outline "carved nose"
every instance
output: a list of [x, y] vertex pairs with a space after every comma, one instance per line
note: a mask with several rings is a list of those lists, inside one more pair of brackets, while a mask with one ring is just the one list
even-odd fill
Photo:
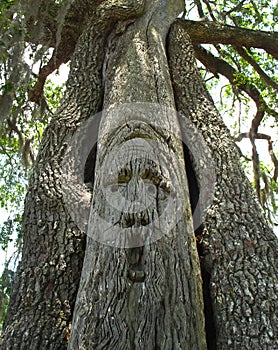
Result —
[[133, 176], [129, 182], [127, 188], [127, 198], [132, 204], [141, 203], [142, 203], [142, 199], [144, 198], [144, 194], [145, 188], [144, 183], [140, 176]]

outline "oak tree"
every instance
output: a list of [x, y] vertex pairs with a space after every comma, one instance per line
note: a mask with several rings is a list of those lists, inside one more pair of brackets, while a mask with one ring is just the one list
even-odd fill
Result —
[[[275, 110], [275, 94], [277, 79], [271, 75], [274, 59], [278, 57], [276, 32], [250, 28], [264, 25], [264, 0], [257, 5], [251, 1], [233, 2], [158, 0], [151, 1], [138, 0], [56, 1], [1, 1], [3, 30], [1, 117], [4, 131], [11, 137], [3, 136], [6, 147], [14, 140], [26, 166], [32, 164], [25, 204], [22, 226], [23, 243], [20, 262], [17, 269], [1, 339], [1, 349], [260, 349], [268, 349], [277, 347], [277, 316], [274, 311], [277, 297], [277, 272], [275, 260], [277, 241], [263, 212], [268, 192], [261, 184], [264, 177], [261, 171], [256, 139], [266, 139], [275, 169], [272, 178], [265, 181], [272, 185], [277, 176], [277, 164], [271, 136], [259, 132], [260, 125], [267, 116], [277, 117]], [[249, 137], [252, 147], [255, 193], [242, 168], [239, 150], [208, 92], [196, 58], [213, 77], [226, 76], [239, 100], [248, 97], [255, 102], [255, 112], [249, 130], [241, 131], [236, 140]], [[63, 63], [70, 61], [70, 74], [59, 106], [53, 114], [47, 104], [46, 78]], [[39, 58], [43, 61], [35, 80], [25, 61], [30, 51], [35, 61]], [[31, 151], [38, 139], [26, 131], [26, 125], [41, 129], [47, 125], [40, 140], [38, 154]], [[263, 50], [269, 66], [266, 73], [257, 49]], [[193, 7], [196, 11], [196, 20], [186, 19]], [[51, 57], [44, 56], [49, 48], [53, 48]], [[203, 44], [215, 45], [212, 50]]]

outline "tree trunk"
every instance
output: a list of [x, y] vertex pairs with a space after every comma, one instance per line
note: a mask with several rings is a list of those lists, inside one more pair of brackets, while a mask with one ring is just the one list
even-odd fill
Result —
[[[187, 174], [191, 174], [189, 163], [185, 165], [183, 158], [192, 163], [200, 188], [199, 208], [194, 213], [194, 228], [203, 220], [203, 226], [197, 230], [204, 291], [208, 349], [274, 349], [277, 319], [274, 310], [277, 292], [275, 265], [275, 238], [266, 223], [252, 190], [239, 165], [239, 155], [205, 88], [194, 62], [193, 50], [186, 33], [178, 23], [174, 24], [167, 42], [167, 56], [165, 52], [165, 43], [169, 28], [184, 2], [156, 0], [144, 7], [144, 0], [115, 1], [97, 1], [79, 40], [71, 64], [71, 70], [64, 99], [58, 112], [45, 132], [31, 180], [25, 206], [24, 245], [1, 341], [1, 349], [75, 349], [206, 349], [200, 269], [193, 232], [193, 219], [189, 206]], [[207, 176], [215, 167], [217, 176], [213, 201], [206, 212], [213, 176]], [[91, 205], [89, 191], [84, 185], [84, 179], [94, 183]], [[102, 109], [100, 127], [94, 115]], [[89, 153], [97, 138], [97, 157], [95, 166], [95, 148]], [[203, 136], [197, 137], [192, 122]], [[98, 137], [91, 134], [99, 128]], [[188, 176], [189, 185], [194, 175]], [[181, 115], [177, 117], [175, 106]]]
[[121, 23], [122, 33], [117, 26], [110, 34], [108, 59], [106, 63], [104, 105], [99, 131], [95, 184], [87, 234], [87, 245], [68, 349], [206, 349], [200, 269], [195, 240], [178, 122], [165, 49], [165, 40], [169, 25], [182, 10], [183, 2], [170, 1], [165, 9], [161, 0], [146, 4], [144, 15], [133, 23]]
[[[169, 61], [177, 107], [182, 116], [181, 121], [181, 127], [183, 134], [187, 135], [187, 130], [183, 127], [187, 119], [191, 120], [202, 134], [213, 156], [216, 165], [217, 175], [214, 201], [208, 209], [203, 223], [204, 227], [201, 237], [203, 254], [201, 261], [204, 272], [209, 280], [209, 285], [213, 308], [213, 312], [216, 329], [216, 349], [271, 349], [278, 348], [277, 337], [277, 315], [274, 311], [277, 301], [278, 286], [277, 281], [277, 239], [266, 222], [261, 208], [246, 177], [241, 169], [239, 152], [220, 116], [215, 108], [194, 62], [193, 50], [188, 35], [180, 25], [175, 24], [172, 28], [169, 40]], [[200, 168], [196, 168], [197, 178], [201, 176]]]
[[[138, 1], [135, 5], [126, 1], [124, 6], [113, 6], [113, 0], [112, 5], [108, 2], [97, 7], [79, 40], [71, 64], [71, 70], [67, 84], [67, 89], [59, 110], [44, 133], [43, 139], [30, 182], [28, 193], [26, 197], [23, 230], [24, 244], [22, 254], [22, 259], [17, 271], [0, 345], [2, 350], [13, 349], [35, 350], [40, 349], [65, 349], [69, 338], [71, 321], [83, 262], [85, 247], [85, 236], [73, 220], [71, 216], [71, 206], [67, 202], [68, 198], [64, 194], [63, 178], [65, 152], [77, 128], [87, 119], [101, 109], [103, 91], [102, 70], [105, 54], [106, 39], [109, 32], [119, 18], [124, 19], [139, 15], [142, 10], [142, 2]], [[70, 199], [76, 200], [82, 204], [80, 198]], [[88, 202], [84, 201], [83, 205], [85, 209]]]

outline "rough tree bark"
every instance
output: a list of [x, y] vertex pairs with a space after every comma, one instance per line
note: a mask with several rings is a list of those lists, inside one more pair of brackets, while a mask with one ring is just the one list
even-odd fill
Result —
[[[176, 21], [167, 40], [167, 57], [165, 51], [165, 41], [169, 28], [177, 13], [179, 2], [157, 0], [148, 5], [142, 0], [119, 1], [96, 1], [93, 6], [82, 0], [83, 9], [88, 7], [84, 29], [75, 48], [66, 93], [58, 112], [46, 130], [30, 183], [25, 205], [24, 234], [24, 248], [14, 287], [1, 341], [1, 349], [83, 349], [206, 349], [200, 269], [197, 257], [183, 160], [182, 145], [178, 135], [180, 126], [183, 137], [189, 139], [186, 120], [191, 120], [203, 136], [216, 164], [217, 178], [214, 200], [205, 217], [202, 230], [198, 231], [205, 304], [208, 349], [275, 349], [278, 345], [275, 338], [277, 319], [274, 310], [277, 293], [275, 262], [276, 241], [265, 221], [261, 210], [239, 165], [239, 155], [203, 84], [194, 62], [194, 52], [184, 28]], [[125, 215], [109, 206], [98, 189], [112, 190], [113, 181], [102, 185], [102, 178], [106, 178], [108, 154], [114, 154], [118, 164], [126, 170], [120, 184], [115, 183], [131, 196], [137, 196], [138, 189], [149, 188], [152, 196], [171, 197], [171, 189], [178, 187], [172, 180], [177, 178], [185, 215], [179, 216], [174, 228], [158, 240], [141, 247], [123, 248], [120, 242], [116, 248], [100, 243], [96, 212], [109, 223], [114, 219], [125, 238], [138, 238], [138, 231], [133, 232], [129, 228], [143, 221], [125, 209]], [[87, 120], [104, 108], [101, 120], [92, 205], [87, 240], [72, 219], [63, 187], [64, 155], [77, 129]], [[146, 116], [140, 103], [136, 116], [133, 108], [113, 109], [117, 104], [150, 101], [170, 108], [159, 109], [160, 121], [156, 120], [151, 112]], [[149, 216], [163, 210], [163, 198], [145, 214], [145, 227], [151, 222]], [[88, 211], [89, 198], [77, 197], [88, 193], [81, 188], [74, 199]], [[202, 183], [202, 168], [194, 163], [194, 153], [192, 163], [198, 180]], [[147, 147], [161, 151], [148, 159], [142, 150]], [[166, 152], [169, 168], [157, 167]], [[176, 115], [171, 112], [175, 105], [182, 115], [179, 126]], [[122, 150], [125, 162], [117, 154], [116, 150]], [[137, 158], [146, 159], [138, 164]], [[177, 215], [178, 207], [171, 214]], [[115, 171], [111, 161], [111, 172]], [[128, 170], [126, 160], [131, 164]], [[148, 105], [142, 105], [149, 111]]]
[[95, 9], [91, 18], [78, 42], [71, 65], [71, 71], [67, 84], [67, 89], [59, 110], [45, 132], [30, 182], [29, 189], [26, 200], [23, 226], [24, 240], [22, 259], [18, 268], [13, 290], [1, 340], [1, 349], [61, 349], [66, 348], [70, 330], [70, 325], [83, 262], [85, 246], [84, 233], [80, 231], [69, 215], [62, 193], [61, 174], [63, 170], [61, 166], [66, 148], [78, 126], [84, 121], [101, 109], [103, 92], [102, 75], [102, 69], [105, 53], [106, 38], [110, 30], [119, 19], [123, 20], [138, 16], [143, 10], [142, 2], [130, 3], [115, 5], [112, 0], [112, 4], [107, 2]]
[[[162, 2], [158, 0], [146, 4], [144, 14], [133, 23], [121, 23], [122, 33], [117, 26], [110, 34], [108, 57], [105, 69], [104, 112], [100, 123], [95, 183], [89, 225], [86, 251], [68, 349], [206, 349], [200, 269], [194, 235], [181, 142], [179, 136], [179, 127], [165, 49], [165, 40], [170, 24], [183, 9], [183, 1]], [[151, 201], [134, 212], [131, 207], [134, 200], [140, 200], [144, 192], [153, 191]], [[113, 193], [109, 192], [112, 186], [117, 186], [114, 192], [122, 190], [120, 195], [127, 198], [127, 207], [119, 208], [120, 202], [111, 205]], [[175, 190], [175, 198], [169, 209], [164, 205]], [[162, 217], [168, 215], [174, 227], [164, 230], [167, 223]], [[96, 242], [93, 238], [110, 243], [110, 247]], [[117, 104], [128, 103], [116, 110]], [[160, 104], [160, 109], [147, 103]], [[143, 104], [130, 104], [143, 101]], [[169, 112], [165, 107], [172, 108]]]
[[[181, 25], [175, 24], [172, 28], [169, 43], [169, 60], [177, 108], [181, 115], [193, 122], [204, 137], [216, 163], [217, 175], [214, 201], [208, 210], [204, 222], [204, 228], [201, 238], [203, 247], [202, 266], [210, 281], [210, 287], [216, 331], [216, 343], [217, 349], [269, 349], [278, 347], [277, 338], [277, 314], [273, 311], [277, 302], [277, 240], [264, 218], [262, 210], [244, 173], [240, 166], [240, 157], [239, 152], [220, 116], [213, 104], [195, 64], [193, 52], [189, 37]], [[181, 120], [182, 133], [187, 133], [183, 128], [184, 124]]]

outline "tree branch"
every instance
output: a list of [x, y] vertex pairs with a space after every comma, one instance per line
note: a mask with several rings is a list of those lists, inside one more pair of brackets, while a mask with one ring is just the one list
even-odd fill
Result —
[[[274, 57], [278, 59], [278, 33], [273, 33], [251, 30], [225, 25], [210, 21], [191, 21], [178, 18], [177, 23], [183, 27], [189, 34], [194, 44], [206, 43], [217, 44], [230, 44], [239, 47], [244, 46], [247, 48], [254, 47], [264, 49]], [[66, 14], [65, 23], [62, 29], [60, 45], [55, 52], [56, 57], [55, 60], [51, 59], [49, 63], [43, 67], [40, 73], [39, 78], [33, 93], [32, 100], [38, 102], [41, 96], [44, 83], [48, 75], [58, 68], [60, 64], [68, 61], [73, 53], [75, 45], [80, 34], [89, 15], [88, 14], [98, 4], [102, 2], [101, 0], [95, 1], [90, 7], [86, 1], [79, 1], [75, 0]], [[50, 46], [55, 47], [56, 43], [56, 38], [57, 28], [56, 17], [47, 16], [44, 23], [45, 33], [43, 40], [43, 44]], [[30, 32], [34, 32], [34, 27], [35, 19], [29, 22], [30, 28]], [[253, 100], [256, 94], [253, 90], [252, 95]], [[31, 34], [30, 41], [35, 38]], [[64, 50], [65, 46], [68, 49]]]
[[[278, 59], [278, 32], [273, 32], [259, 31], [247, 29], [221, 24], [214, 21], [197, 21], [178, 19], [177, 23], [185, 29], [191, 37], [192, 42], [195, 44], [207, 43], [214, 44], [229, 44], [237, 46], [244, 46], [247, 48], [253, 47], [263, 49], [274, 57]], [[87, 1], [79, 1], [75, 0], [72, 4], [66, 16], [63, 31], [65, 39], [67, 37], [66, 33], [70, 33], [70, 39], [76, 41], [80, 34], [89, 15], [103, 0], [94, 1], [90, 6]], [[51, 47], [55, 47], [55, 42], [57, 27], [56, 17], [46, 16], [43, 20], [44, 35], [38, 39], [36, 23], [38, 22], [36, 18], [31, 17], [28, 23], [28, 31], [31, 35], [28, 39], [32, 42], [39, 43]], [[53, 11], [58, 12], [57, 5], [53, 5]], [[200, 5], [199, 1], [195, 1], [200, 9]]]
[[[260, 133], [256, 133], [254, 134], [253, 135], [253, 139], [266, 140], [268, 141], [268, 150], [272, 161], [274, 165], [274, 171], [273, 180], [276, 181], [278, 176], [278, 160], [274, 152], [273, 147], [273, 142], [270, 136], [266, 134]], [[246, 132], [244, 133], [240, 133], [234, 140], [237, 142], [239, 142], [246, 138], [250, 139], [250, 132]]]
[[216, 76], [220, 74], [226, 77], [232, 85], [236, 85], [238, 89], [244, 92], [255, 102], [257, 109], [257, 113], [253, 121], [254, 132], [257, 132], [257, 129], [264, 115], [265, 111], [274, 116], [277, 117], [278, 113], [268, 107], [266, 103], [262, 97], [260, 93], [254, 85], [247, 83], [236, 83], [236, 77], [237, 73], [236, 69], [229, 64], [225, 61], [220, 58], [215, 56], [202, 47], [198, 45], [194, 45], [194, 47], [197, 59], [210, 71]]
[[[97, 0], [90, 2], [83, 0], [73, 0], [66, 12], [62, 28], [60, 28], [59, 18], [63, 15], [64, 10], [62, 5], [57, 5], [54, 1], [42, 0], [40, 8], [48, 10], [41, 13], [39, 8], [35, 16], [31, 15], [27, 22], [28, 37], [25, 40], [37, 45], [40, 44], [49, 47], [56, 47], [57, 32], [61, 29], [61, 35], [66, 41], [73, 40], [75, 45], [86, 24], [88, 19], [95, 9], [103, 0]], [[27, 8], [26, 11], [31, 10]]]
[[[64, 14], [57, 6], [52, 8], [55, 14], [52, 19], [49, 15], [43, 17], [44, 24], [41, 24], [43, 35], [32, 35], [25, 39], [37, 44], [43, 44], [49, 47], [54, 47], [55, 49], [51, 58], [47, 64], [41, 68], [36, 85], [30, 95], [30, 100], [36, 103], [40, 104], [43, 93], [44, 84], [49, 74], [58, 69], [61, 64], [69, 61], [75, 49], [76, 44], [80, 35], [89, 21], [99, 22], [100, 14], [109, 6], [108, 1], [102, 0], [89, 1], [85, 0], [74, 0]], [[38, 22], [38, 18], [31, 18], [28, 23], [28, 32], [32, 33], [36, 32], [36, 25]], [[126, 7], [126, 1], [124, 0], [118, 1], [118, 6]], [[119, 20], [117, 10], [113, 15], [115, 22]], [[61, 24], [59, 20], [60, 16], [63, 19]], [[99, 10], [99, 14], [95, 12]]]
[[254, 133], [252, 129], [250, 129], [249, 136], [250, 141], [252, 146], [252, 162], [254, 178], [254, 181], [256, 193], [260, 203], [262, 203], [261, 199], [260, 182], [260, 164], [259, 155], [256, 147]]
[[247, 53], [243, 47], [235, 47], [235, 49], [239, 54], [241, 56], [249, 63], [260, 76], [265, 82], [276, 90], [278, 91], [278, 84], [266, 74], [260, 66], [253, 58], [251, 55], [252, 54], [249, 50], [249, 54]]
[[192, 41], [195, 45], [203, 43], [214, 44], [230, 44], [236, 46], [249, 48], [251, 47], [263, 49], [275, 58], [278, 59], [278, 32], [272, 32], [258, 31], [225, 25], [210, 21], [193, 21], [181, 19], [177, 19], [177, 23], [185, 29], [190, 36]]
[[196, 4], [198, 12], [200, 18], [205, 18], [205, 15], [203, 10], [202, 5], [200, 1], [201, 0], [194, 0], [195, 5]]
[[[60, 67], [61, 64], [68, 62], [70, 58], [74, 51], [75, 45], [76, 43], [72, 41], [66, 41], [62, 40], [57, 50], [55, 49], [52, 56], [46, 65], [45, 65], [40, 69], [37, 81], [33, 89], [29, 95], [30, 101], [40, 104], [43, 94], [44, 85], [47, 78], [50, 74]], [[64, 45], [67, 44], [67, 46]]]
[[30, 167], [30, 165], [34, 163], [35, 158], [31, 145], [32, 140], [33, 142], [33, 137], [29, 138], [26, 137], [23, 133], [18, 127], [15, 120], [12, 120], [11, 118], [7, 120], [7, 122], [10, 132], [14, 131], [18, 136], [19, 142], [19, 151], [21, 154], [23, 163], [26, 168]]
[[243, 0], [234, 7], [224, 13], [224, 16], [227, 16], [236, 11], [240, 10], [242, 6], [246, 0]]
[[[271, 140], [271, 137], [268, 135], [262, 133], [258, 133], [254, 135], [254, 138], [256, 139], [265, 140], [269, 140], [267, 141]], [[240, 133], [235, 139], [236, 142], [240, 142], [241, 141], [245, 138], [250, 138], [249, 132], [244, 132], [246, 133]]]
[[213, 21], [216, 21], [216, 19], [213, 12], [214, 12], [211, 7], [209, 1], [205, 0], [202, 0], [206, 5], [209, 13]]

